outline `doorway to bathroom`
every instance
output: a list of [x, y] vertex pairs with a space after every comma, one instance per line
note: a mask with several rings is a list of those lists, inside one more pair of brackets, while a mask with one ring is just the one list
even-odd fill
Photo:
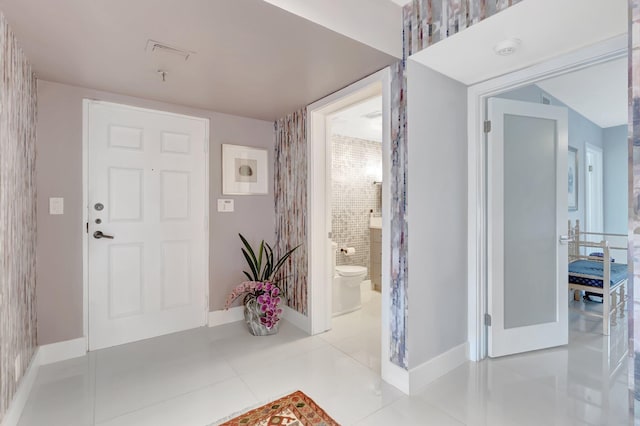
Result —
[[389, 185], [384, 178], [390, 167], [390, 69], [385, 69], [321, 100], [308, 107], [310, 171], [309, 197], [310, 299], [310, 329], [349, 356], [385, 377], [388, 360], [389, 322], [388, 318], [389, 294], [388, 265], [390, 261], [388, 228], [389, 220]]

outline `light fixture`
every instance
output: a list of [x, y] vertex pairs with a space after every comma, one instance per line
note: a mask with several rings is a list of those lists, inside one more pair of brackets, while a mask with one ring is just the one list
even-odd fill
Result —
[[494, 51], [497, 55], [504, 56], [508, 56], [514, 54], [517, 50], [521, 43], [521, 40], [516, 38], [512, 38], [501, 41], [494, 46]]

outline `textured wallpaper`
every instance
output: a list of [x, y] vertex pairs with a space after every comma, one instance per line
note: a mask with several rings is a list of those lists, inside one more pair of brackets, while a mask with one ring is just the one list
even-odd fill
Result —
[[391, 184], [392, 199], [391, 204], [391, 271], [390, 358], [393, 363], [404, 368], [408, 367], [408, 356], [406, 343], [409, 289], [408, 284], [409, 266], [407, 262], [407, 248], [408, 240], [406, 214], [407, 210], [407, 147], [409, 142], [407, 135], [406, 59], [410, 56], [517, 3], [522, 0], [414, 0], [403, 8], [403, 60], [392, 66], [392, 84], [391, 129], [392, 133]]
[[[30, 66], [21, 50], [2, 13], [0, 13], [0, 422], [15, 393], [19, 380], [23, 375], [36, 348], [35, 271], [36, 214], [35, 161], [36, 89], [36, 81]], [[16, 357], [21, 359], [18, 378], [15, 373]]]
[[357, 250], [354, 255], [347, 256], [341, 253], [337, 254], [336, 259], [337, 265], [355, 265], [367, 267], [366, 279], [370, 279], [370, 238], [369, 219], [371, 210], [379, 214], [381, 210], [381, 185], [373, 182], [382, 180], [382, 151], [380, 142], [361, 139], [338, 135], [332, 135], [332, 240], [338, 244], [338, 248], [353, 247]]
[[305, 315], [308, 311], [307, 300], [307, 282], [308, 260], [306, 241], [307, 241], [307, 179], [308, 169], [307, 158], [306, 107], [279, 120], [275, 124], [275, 144], [274, 191], [276, 230], [276, 252], [283, 253], [297, 245], [302, 244], [300, 248], [295, 252], [283, 268], [284, 274], [287, 278], [285, 284], [285, 296], [289, 307]]
[[[629, 306], [630, 314], [628, 317], [629, 325], [629, 336], [635, 336], [634, 329], [634, 310], [636, 297], [634, 289], [640, 282], [640, 235], [640, 0], [629, 0], [630, 12], [630, 27], [629, 89], [630, 98], [629, 107], [629, 118], [632, 124], [629, 128], [629, 185], [632, 191], [629, 197], [629, 228], [630, 236], [629, 241], [628, 264], [633, 266], [628, 288], [630, 302]], [[630, 371], [634, 371], [635, 399], [640, 401], [640, 339], [631, 339], [635, 356], [629, 358], [632, 363], [629, 367]]]

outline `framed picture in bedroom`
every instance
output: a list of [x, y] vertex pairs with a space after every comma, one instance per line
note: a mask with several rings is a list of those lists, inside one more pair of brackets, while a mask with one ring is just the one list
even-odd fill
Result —
[[224, 195], [253, 195], [268, 194], [268, 151], [265, 149], [226, 144], [222, 144], [222, 175], [223, 186], [222, 191]]
[[574, 211], [578, 210], [578, 149], [569, 146], [568, 153], [568, 207], [569, 211]]

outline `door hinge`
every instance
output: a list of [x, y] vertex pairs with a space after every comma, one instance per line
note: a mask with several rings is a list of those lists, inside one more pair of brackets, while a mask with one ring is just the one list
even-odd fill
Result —
[[87, 221], [86, 226], [86, 233], [90, 232], [89, 231], [89, 224]]
[[486, 313], [485, 312], [484, 318], [484, 322], [486, 326], [491, 326], [491, 323], [492, 319], [490, 314]]
[[492, 129], [492, 122], [489, 120], [485, 120], [484, 123], [484, 133], [490, 133]]

